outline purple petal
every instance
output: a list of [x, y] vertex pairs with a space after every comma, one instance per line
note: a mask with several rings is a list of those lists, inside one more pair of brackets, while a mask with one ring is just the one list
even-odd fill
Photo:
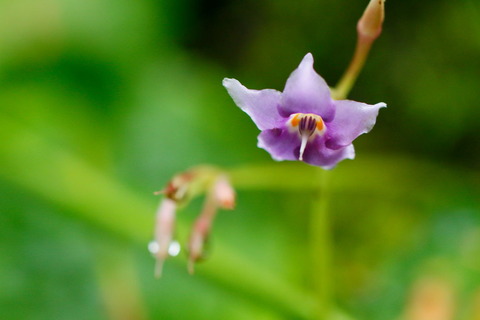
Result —
[[327, 133], [330, 139], [326, 143], [327, 148], [338, 149], [350, 145], [355, 138], [362, 134], [370, 131], [374, 125], [380, 108], [386, 107], [386, 103], [380, 103], [373, 105], [347, 100], [340, 100], [335, 102], [336, 111], [334, 119], [329, 123], [327, 123]]
[[297, 133], [295, 132], [291, 132], [286, 128], [276, 128], [268, 130], [262, 131], [258, 137], [258, 147], [264, 149], [271, 154], [272, 158], [278, 161], [285, 160], [298, 160], [298, 152], [301, 141]]
[[[258, 147], [262, 148], [271, 154], [272, 158], [278, 161], [287, 160], [298, 160], [301, 141], [296, 132], [291, 132], [286, 128], [276, 128], [263, 131], [258, 137]], [[324, 137], [318, 137], [311, 141], [307, 145], [304, 154], [304, 162], [327, 169], [332, 169], [340, 161], [347, 159], [353, 159], [355, 155], [353, 144], [337, 150], [330, 149], [325, 146], [325, 141]]]
[[325, 146], [325, 142], [324, 138], [318, 138], [308, 144], [304, 154], [304, 161], [312, 165], [319, 166], [325, 169], [331, 169], [335, 167], [337, 163], [345, 159], [354, 159], [355, 155], [355, 151], [353, 145], [351, 144], [343, 148], [336, 150], [331, 149]]
[[327, 84], [323, 78], [317, 74], [313, 68], [313, 57], [309, 52], [303, 59], [298, 68], [294, 70], [288, 79], [282, 95], [282, 100], [278, 110], [282, 116], [287, 117], [294, 113], [313, 113], [321, 116], [327, 122], [333, 118], [335, 111], [333, 103], [330, 94], [330, 90]]
[[272, 89], [256, 90], [250, 90], [243, 86], [238, 80], [234, 79], [225, 78], [222, 83], [234, 101], [241, 109], [249, 115], [260, 130], [271, 129], [277, 126], [282, 119], [282, 118], [278, 112], [278, 106], [280, 102], [281, 94], [280, 92]]

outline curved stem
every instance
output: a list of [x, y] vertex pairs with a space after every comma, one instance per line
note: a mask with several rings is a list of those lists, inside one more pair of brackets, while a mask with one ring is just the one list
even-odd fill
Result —
[[369, 4], [357, 24], [357, 42], [354, 55], [349, 66], [337, 85], [332, 91], [332, 95], [334, 99], [345, 99], [349, 93], [365, 63], [372, 45], [381, 33], [384, 19], [384, 0], [370, 0]]
[[365, 63], [372, 45], [373, 43], [373, 39], [359, 36], [357, 42], [354, 55], [351, 61], [349, 66], [345, 72], [340, 80], [332, 91], [333, 98], [338, 100], [346, 98], [354, 85], [357, 78]]

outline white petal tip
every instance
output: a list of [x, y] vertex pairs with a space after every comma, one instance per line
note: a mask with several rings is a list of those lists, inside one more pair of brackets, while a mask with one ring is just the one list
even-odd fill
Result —
[[224, 78], [222, 81], [222, 85], [227, 88], [228, 88], [235, 84], [239, 83], [238, 80], [229, 78]]
[[300, 66], [308, 66], [312, 67], [314, 62], [313, 55], [311, 53], [307, 53], [302, 60], [300, 64]]

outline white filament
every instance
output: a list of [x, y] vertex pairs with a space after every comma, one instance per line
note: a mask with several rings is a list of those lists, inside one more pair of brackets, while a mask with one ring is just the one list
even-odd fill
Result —
[[309, 135], [305, 134], [303, 134], [302, 137], [301, 145], [300, 149], [299, 158], [300, 161], [303, 161], [303, 154], [307, 144], [309, 137]]

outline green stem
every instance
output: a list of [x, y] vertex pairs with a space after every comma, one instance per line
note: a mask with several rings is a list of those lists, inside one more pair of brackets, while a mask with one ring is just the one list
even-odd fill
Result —
[[317, 193], [314, 197], [312, 202], [312, 206], [310, 214], [310, 239], [311, 261], [311, 269], [312, 281], [315, 293], [319, 306], [317, 319], [328, 319], [332, 311], [331, 264], [331, 240], [329, 219], [328, 215], [329, 197], [330, 197], [328, 185], [330, 172], [323, 170], [319, 172], [318, 176], [321, 183]]

